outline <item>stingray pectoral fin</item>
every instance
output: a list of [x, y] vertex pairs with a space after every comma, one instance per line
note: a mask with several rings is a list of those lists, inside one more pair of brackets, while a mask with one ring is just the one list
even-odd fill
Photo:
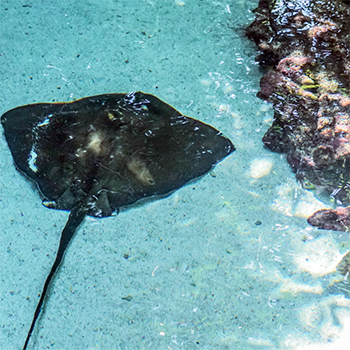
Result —
[[61, 234], [60, 241], [55, 260], [53, 264], [49, 274], [46, 279], [39, 301], [37, 305], [30, 329], [27, 336], [23, 349], [24, 350], [26, 349], [35, 326], [37, 320], [40, 314], [44, 301], [46, 295], [52, 279], [59, 266], [62, 261], [65, 252], [68, 246], [76, 231], [77, 227], [81, 224], [84, 219], [86, 215], [86, 210], [81, 208], [77, 208], [72, 210], [70, 214], [67, 222]]

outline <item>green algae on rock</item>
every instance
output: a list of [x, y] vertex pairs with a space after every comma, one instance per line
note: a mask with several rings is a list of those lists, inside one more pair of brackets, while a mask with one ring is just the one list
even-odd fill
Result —
[[[348, 1], [337, 0], [325, 2], [310, 0], [283, 1], [261, 0], [256, 11], [256, 19], [247, 29], [247, 36], [257, 44], [259, 50], [258, 61], [269, 69], [260, 82], [261, 88], [258, 96], [274, 105], [274, 121], [262, 140], [266, 147], [275, 152], [286, 153], [288, 161], [304, 188], [313, 189], [323, 200], [331, 198], [337, 206], [350, 206], [350, 5]], [[329, 227], [330, 214], [323, 210], [317, 217], [317, 227], [324, 228]], [[346, 225], [333, 225], [332, 229], [345, 230]], [[308, 220], [313, 225], [316, 220]]]

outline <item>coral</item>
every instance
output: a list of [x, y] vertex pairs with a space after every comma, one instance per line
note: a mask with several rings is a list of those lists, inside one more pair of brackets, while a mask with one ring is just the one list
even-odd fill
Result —
[[274, 107], [274, 121], [262, 140], [266, 147], [273, 151], [287, 154], [287, 159], [298, 179], [305, 188], [313, 188], [322, 199], [333, 197], [338, 206], [350, 205], [350, 5], [348, 1], [335, 0], [324, 2], [313, 0], [261, 0], [256, 11], [256, 19], [247, 29], [247, 36], [257, 44], [259, 49], [258, 62], [269, 70], [261, 79], [258, 97], [272, 103]]

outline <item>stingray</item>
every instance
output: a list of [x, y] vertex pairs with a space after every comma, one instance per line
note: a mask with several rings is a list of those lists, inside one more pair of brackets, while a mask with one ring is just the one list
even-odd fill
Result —
[[15, 108], [2, 115], [1, 120], [5, 133], [5, 137], [13, 157], [16, 168], [35, 181], [44, 198], [42, 203], [48, 208], [70, 211], [68, 220], [61, 234], [59, 245], [54, 262], [44, 284], [23, 349], [26, 349], [42, 309], [49, 286], [62, 261], [65, 252], [78, 227], [87, 215], [102, 218], [117, 213], [119, 208], [130, 206], [144, 199], [162, 197], [170, 194], [190, 181], [207, 173], [221, 160], [235, 150], [231, 141], [214, 128], [197, 120], [185, 116], [155, 96], [139, 92], [126, 94], [107, 94], [88, 97], [69, 103], [41, 103], [27, 105]]

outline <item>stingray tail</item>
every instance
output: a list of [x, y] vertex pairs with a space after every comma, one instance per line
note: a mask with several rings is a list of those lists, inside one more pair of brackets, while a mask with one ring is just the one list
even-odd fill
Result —
[[38, 304], [35, 311], [31, 326], [29, 331], [24, 345], [23, 350], [26, 350], [28, 344], [33, 331], [37, 320], [40, 314], [45, 297], [51, 281], [60, 264], [62, 261], [65, 251], [74, 235], [78, 226], [82, 223], [86, 215], [86, 211], [80, 208], [78, 209], [73, 209], [70, 214], [67, 222], [62, 232], [58, 250], [56, 256], [56, 258], [53, 264], [50, 272], [45, 282]]

